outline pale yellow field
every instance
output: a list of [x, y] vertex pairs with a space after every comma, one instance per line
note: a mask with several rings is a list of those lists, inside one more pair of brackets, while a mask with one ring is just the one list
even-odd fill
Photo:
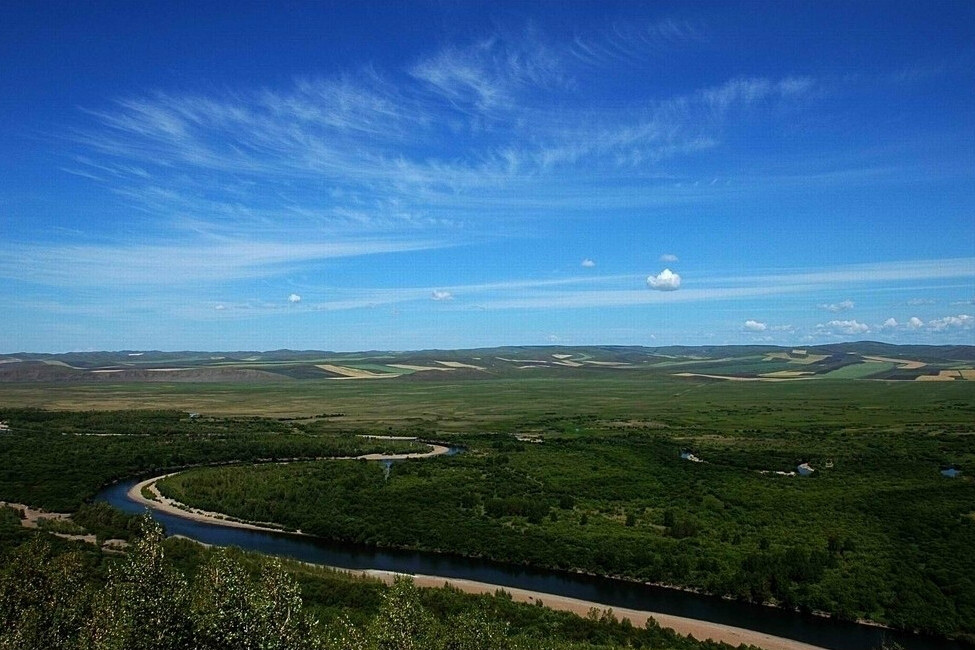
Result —
[[442, 367], [424, 366], [405, 364], [388, 364], [390, 367], [408, 370], [418, 371], [449, 371], [453, 370], [452, 368]]
[[337, 366], [329, 364], [320, 364], [315, 367], [343, 376], [334, 379], [384, 379], [397, 377], [396, 373], [375, 373], [368, 371], [349, 367]]
[[484, 370], [484, 368], [479, 366], [472, 365], [459, 362], [445, 361], [436, 360], [436, 364], [437, 363], [450, 368], [466, 368], [478, 370]]
[[959, 371], [953, 370], [941, 370], [938, 375], [923, 375], [916, 377], [916, 381], [953, 381], [958, 378], [961, 378]]
[[796, 381], [807, 380], [811, 378], [806, 376], [798, 377], [744, 377], [683, 372], [685, 373], [675, 373], [674, 376], [681, 377], [699, 377], [732, 381], [743, 382], [773, 382]]
[[[827, 355], [815, 355], [792, 356], [790, 353], [784, 352], [767, 353], [764, 360], [784, 360], [791, 363], [802, 365], [806, 365], [819, 362], [827, 358]], [[794, 350], [793, 353], [799, 352]]]
[[763, 373], [759, 376], [769, 378], [793, 378], [808, 375], [814, 375], [813, 371], [796, 371], [784, 370], [770, 373]]
[[898, 369], [910, 370], [911, 369], [918, 369], [927, 365], [926, 363], [918, 361], [891, 358], [875, 356], [863, 356], [863, 359], [869, 361], [882, 362], [886, 362], [898, 364]]

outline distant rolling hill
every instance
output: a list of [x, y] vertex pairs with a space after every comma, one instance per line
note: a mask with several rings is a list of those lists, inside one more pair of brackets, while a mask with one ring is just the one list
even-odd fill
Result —
[[676, 346], [654, 347], [626, 346], [511, 346], [463, 350], [371, 351], [351, 353], [282, 350], [268, 351], [208, 352], [121, 351], [56, 354], [21, 353], [0, 355], [0, 382], [14, 383], [241, 382], [294, 381], [448, 381], [541, 376], [587, 377], [621, 373], [747, 381], [804, 381], [814, 379], [876, 379], [896, 381], [975, 381], [975, 346], [901, 346], [868, 341], [793, 348], [776, 346]]

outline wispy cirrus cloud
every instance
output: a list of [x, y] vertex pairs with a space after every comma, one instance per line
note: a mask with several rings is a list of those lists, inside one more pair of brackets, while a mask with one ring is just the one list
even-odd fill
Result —
[[415, 63], [409, 70], [410, 74], [432, 91], [446, 99], [454, 108], [464, 111], [473, 110], [486, 115], [498, 110], [509, 111], [516, 108], [517, 98], [525, 89], [564, 87], [568, 82], [563, 63], [565, 52], [548, 45], [543, 37], [530, 29], [517, 36], [497, 34], [462, 47], [449, 46]]
[[[152, 215], [154, 228], [183, 233], [218, 233], [271, 238], [277, 233], [307, 230], [341, 237], [348, 231], [392, 232], [449, 229], [454, 239], [495, 234], [518, 213], [527, 217], [587, 208], [592, 194], [578, 189], [590, 183], [592, 163], [611, 179], [641, 178], [662, 162], [717, 146], [735, 108], [747, 109], [762, 102], [793, 100], [814, 82], [800, 79], [738, 78], [680, 96], [609, 107], [592, 102], [571, 80], [579, 61], [567, 47], [530, 28], [520, 33], [496, 33], [466, 44], [450, 44], [405, 66], [406, 71], [368, 68], [327, 78], [304, 78], [277, 88], [224, 90], [204, 95], [162, 91], [120, 99], [110, 106], [86, 111], [90, 121], [72, 138], [79, 150], [64, 169], [105, 185], [131, 207]], [[686, 23], [664, 22], [629, 37], [618, 27], [593, 39], [672, 44], [696, 39], [700, 35]], [[631, 206], [660, 200], [651, 192], [634, 192], [629, 183], [611, 182], [603, 188], [604, 201]]]
[[181, 284], [212, 284], [239, 280], [280, 276], [293, 271], [300, 266], [332, 259], [437, 248], [440, 244], [434, 241], [382, 239], [362, 239], [357, 241], [346, 240], [334, 243], [301, 243], [234, 241], [226, 240], [207, 244], [133, 245], [123, 246], [101, 245], [12, 245], [0, 250], [0, 278], [57, 287], [148, 287]]
[[758, 273], [750, 276], [744, 275], [727, 276], [715, 278], [716, 282], [733, 284], [754, 282], [766, 284], [778, 284], [784, 282], [795, 282], [802, 285], [841, 286], [856, 284], [941, 279], [975, 278], [975, 257], [869, 263], [845, 265], [813, 270], [798, 270], [788, 273]]
[[581, 62], [596, 67], [625, 64], [635, 65], [657, 56], [671, 54], [675, 51], [699, 45], [707, 40], [705, 27], [690, 22], [672, 19], [667, 19], [658, 22], [640, 24], [616, 22], [594, 35], [589, 36], [577, 35], [568, 51]]

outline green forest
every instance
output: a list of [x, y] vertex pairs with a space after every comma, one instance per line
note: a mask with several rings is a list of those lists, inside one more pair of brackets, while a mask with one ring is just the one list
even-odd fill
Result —
[[[634, 432], [551, 436], [541, 444], [518, 441], [509, 436], [468, 436], [468, 454], [395, 464], [387, 479], [379, 465], [355, 461], [191, 470], [160, 482], [162, 492], [188, 504], [250, 520], [273, 521], [322, 537], [387, 546], [418, 548], [699, 588], [710, 593], [857, 618], [943, 634], [975, 631], [975, 520], [975, 483], [941, 476], [942, 466], [973, 466], [975, 443], [971, 436], [946, 431], [890, 434], [882, 431], [843, 432], [743, 433], [730, 437], [698, 432], [692, 436], [654, 430]], [[809, 477], [783, 475], [805, 461], [817, 470]], [[703, 462], [683, 460], [680, 452], [689, 447]]]
[[0, 507], [0, 649], [89, 650], [403, 650], [604, 650], [623, 647], [668, 650], [718, 650], [730, 646], [681, 637], [652, 623], [640, 629], [604, 610], [581, 617], [534, 605], [515, 603], [503, 591], [491, 596], [469, 596], [453, 589], [419, 589], [408, 579], [399, 579], [391, 586], [339, 572], [227, 550], [205, 548], [185, 540], [162, 540], [162, 530], [147, 518], [128, 520], [133, 545], [125, 556], [101, 554], [89, 546], [23, 532], [13, 510]]
[[75, 511], [105, 485], [126, 478], [198, 465], [271, 461], [284, 459], [353, 456], [369, 453], [426, 450], [426, 445], [405, 441], [366, 438], [350, 433], [321, 433], [315, 421], [297, 422], [260, 418], [215, 418], [191, 417], [186, 412], [143, 410], [119, 411], [53, 411], [0, 408], [0, 422], [6, 422], [11, 432], [0, 433], [0, 499], [55, 511]]
[[[50, 522], [37, 534], [91, 532], [100, 539], [132, 537], [137, 526], [130, 518], [90, 499], [103, 487], [117, 480], [182, 471], [158, 485], [164, 493], [185, 503], [247, 520], [268, 521], [330, 539], [468, 555], [673, 585], [736, 598], [972, 640], [975, 629], [975, 439], [971, 434], [975, 405], [966, 386], [817, 381], [804, 384], [750, 384], [693, 380], [614, 380], [543, 380], [369, 385], [337, 383], [324, 400], [321, 387], [295, 388], [290, 394], [267, 392], [291, 410], [276, 416], [191, 414], [188, 409], [73, 411], [0, 407], [0, 500], [74, 514], [72, 522]], [[344, 615], [365, 631], [378, 613], [384, 587], [369, 587], [368, 607], [320, 604], [333, 601], [326, 588], [309, 587], [301, 567], [287, 569], [301, 584], [304, 610], [332, 626]], [[426, 450], [421, 442], [373, 438], [366, 435], [405, 435], [462, 446], [463, 454], [394, 463], [387, 475], [380, 463], [333, 459], [370, 453]], [[109, 565], [120, 560], [91, 549], [83, 551], [84, 584], [107, 585]], [[27, 541], [15, 520], [2, 536], [3, 571], [15, 572], [19, 563], [9, 551]], [[180, 571], [192, 582], [197, 570], [184, 543], [167, 541]], [[257, 393], [223, 387], [206, 397], [228, 409]], [[133, 403], [152, 404], [155, 387], [134, 392]], [[630, 637], [607, 637], [606, 647], [640, 643]], [[51, 537], [54, 555], [78, 549]], [[421, 601], [442, 623], [444, 615], [419, 590]], [[795, 474], [803, 462], [815, 470], [809, 477]], [[565, 643], [604, 643], [569, 635]], [[509, 638], [518, 639], [523, 630], [511, 622]], [[361, 593], [366, 587], [343, 586], [339, 591]], [[952, 467], [961, 471], [952, 479], [941, 472]]]

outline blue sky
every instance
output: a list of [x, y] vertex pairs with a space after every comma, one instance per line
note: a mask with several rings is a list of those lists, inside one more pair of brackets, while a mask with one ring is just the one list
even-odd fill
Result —
[[117, 2], [79, 3], [9, 2], [0, 21], [0, 277], [0, 352], [100, 349], [417, 349], [526, 344], [805, 344], [867, 339], [900, 343], [975, 344], [975, 4], [969, 2], [485, 3], [446, 1], [397, 3]]

